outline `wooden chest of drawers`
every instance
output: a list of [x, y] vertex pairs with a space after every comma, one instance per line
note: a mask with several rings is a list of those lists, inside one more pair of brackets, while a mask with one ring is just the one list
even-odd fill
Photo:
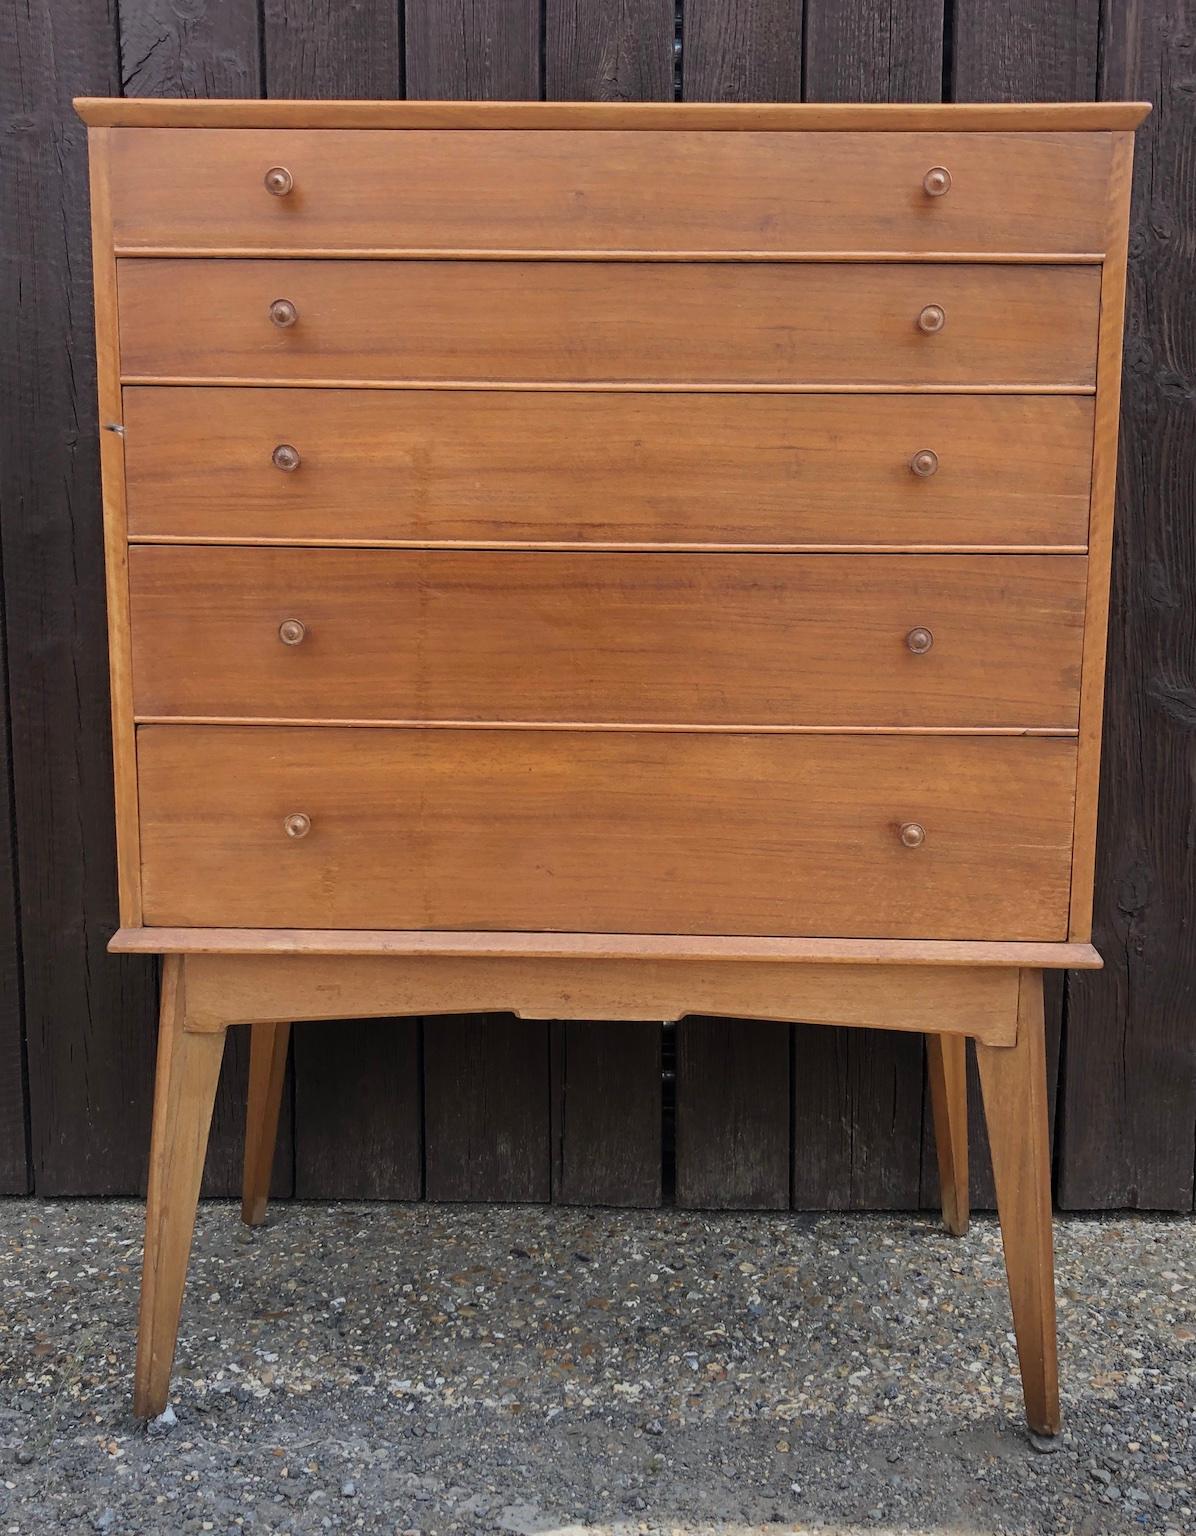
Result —
[[676, 1017], [690, 1010], [926, 1030], [948, 1224], [967, 1222], [963, 1040], [978, 1040], [1031, 1424], [1057, 1428], [1041, 1008], [1042, 967], [1100, 964], [1089, 942], [1130, 162], [1139, 106], [990, 108], [620, 107], [81, 102], [90, 127], [122, 923], [115, 946], [168, 953], [137, 1406], [156, 1412], [165, 1399], [193, 1207], [224, 1027], [254, 1025], [245, 1215], [261, 1220], [289, 1018], [505, 1006], [530, 1016]]

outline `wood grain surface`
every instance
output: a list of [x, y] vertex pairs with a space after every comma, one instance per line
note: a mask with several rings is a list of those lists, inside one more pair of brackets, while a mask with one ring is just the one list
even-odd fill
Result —
[[[1110, 157], [1108, 134], [972, 135], [955, 133], [839, 134], [511, 131], [213, 130], [197, 138], [184, 129], [115, 130], [113, 177], [114, 233], [117, 248], [238, 249], [583, 251], [810, 252], [1100, 253], [1108, 233], [1103, 198]], [[927, 196], [922, 179], [936, 165], [946, 165], [954, 180], [947, 196]], [[295, 185], [286, 196], [270, 195], [262, 177], [275, 164], [289, 169]]]
[[[124, 390], [125, 471], [129, 529], [133, 537], [339, 541], [618, 543], [799, 546], [804, 544], [1082, 547], [1086, 544], [1094, 400], [1084, 396], [675, 394], [574, 392], [408, 391], [132, 386]], [[929, 477], [913, 473], [909, 461], [924, 448], [935, 452], [939, 466]], [[299, 468], [280, 472], [271, 456], [280, 443], [297, 449]]]
[[[149, 922], [170, 925], [488, 928], [1048, 940], [1062, 938], [1060, 911], [1067, 898], [1075, 743], [1051, 738], [662, 735], [646, 733], [146, 726], [139, 731], [145, 909]], [[898, 828], [907, 821], [925, 824], [924, 846], [903, 847]], [[311, 817], [308, 836], [288, 837], [282, 822], [293, 812]]]
[[[196, 261], [124, 259], [118, 262], [122, 364], [127, 378], [255, 378], [265, 381], [438, 380], [890, 386], [987, 385], [1087, 388], [1093, 383], [1100, 276], [1097, 267], [937, 265], [520, 262]], [[281, 297], [297, 307], [298, 322], [281, 329], [270, 320], [271, 305]], [[941, 306], [947, 322], [937, 334], [924, 334], [916, 322], [926, 306]]]
[[[134, 688], [138, 716], [282, 720], [555, 722], [743, 726], [1006, 727], [1076, 729], [1086, 561], [1079, 556], [824, 556], [198, 548], [139, 546], [130, 551]], [[930, 633], [930, 649], [917, 655], [908, 639], [921, 627]], [[286, 623], [304, 626], [299, 644], [284, 644], [279, 633]]]

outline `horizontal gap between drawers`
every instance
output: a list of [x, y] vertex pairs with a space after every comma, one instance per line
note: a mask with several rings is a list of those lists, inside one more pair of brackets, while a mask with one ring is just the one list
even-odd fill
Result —
[[366, 719], [176, 715], [134, 715], [135, 725], [357, 728], [419, 730], [511, 730], [528, 731], [760, 735], [816, 734], [821, 735], [988, 736], [1077, 738], [1078, 729], [1065, 727], [1031, 727], [794, 725], [596, 722], [496, 720], [478, 721], [451, 719]]
[[248, 259], [504, 261], [745, 263], [829, 263], [852, 262], [1015, 265], [1089, 265], [1104, 262], [1104, 253], [971, 252], [837, 251], [715, 251], [600, 249], [507, 249], [344, 247], [203, 247], [199, 246], [115, 246], [114, 253], [118, 259]]
[[505, 381], [394, 379], [286, 378], [273, 377], [122, 374], [121, 386], [362, 389], [391, 390], [439, 390], [495, 392], [591, 392], [595, 393], [770, 394], [950, 395], [962, 394], [1095, 396], [1096, 385], [1065, 384], [991, 383], [917, 385], [888, 385], [877, 383], [828, 384], [698, 383], [599, 381]]
[[502, 552], [656, 553], [660, 554], [703, 553], [840, 555], [849, 554], [874, 555], [894, 554], [927, 555], [1087, 555], [1087, 545], [987, 545], [965, 544], [921, 545], [863, 544], [719, 544], [680, 542], [658, 543], [613, 541], [406, 540], [293, 537], [251, 537], [157, 534], [134, 534], [127, 539], [130, 545], [311, 548], [315, 549], [478, 550]]

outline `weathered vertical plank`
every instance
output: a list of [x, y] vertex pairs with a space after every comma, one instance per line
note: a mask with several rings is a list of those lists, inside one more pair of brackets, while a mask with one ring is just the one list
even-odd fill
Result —
[[943, 61], [944, 0], [809, 0], [805, 12], [806, 101], [845, 102], [932, 102], [941, 100]]
[[1139, 131], [1133, 191], [1119, 467], [1093, 939], [1106, 960], [1104, 971], [1069, 977], [1059, 1194], [1063, 1206], [1191, 1209], [1196, 1131], [1196, 926], [1193, 922], [1196, 806], [1196, 525], [1193, 513], [1196, 455], [1192, 403], [1196, 388], [1196, 298], [1190, 256], [1196, 239], [1196, 122], [1191, 85], [1196, 69], [1196, 14], [1188, 0], [1127, 0], [1106, 10], [1101, 95], [1153, 100], [1155, 110]]
[[[924, 1048], [921, 1036], [882, 1032], [801, 1028], [794, 1035], [793, 1199], [800, 1208], [914, 1208], [921, 1203], [924, 1099]], [[811, 101], [865, 100], [875, 102], [941, 99], [943, 60], [943, 8], [939, 0], [900, 4], [893, 0], [807, 0], [805, 95]]]
[[684, 0], [682, 34], [682, 98], [692, 101], [797, 101], [801, 99], [802, 63], [802, 0]]
[[552, 1125], [553, 1199], [559, 1203], [651, 1207], [661, 1203], [662, 1165], [661, 1024], [650, 1022], [596, 1022], [562, 1021], [552, 1025]]
[[795, 1032], [793, 1051], [794, 1104], [793, 1197], [797, 1209], [893, 1209], [914, 1208], [921, 1204], [924, 1071], [923, 1037], [877, 1031], [801, 1026]]
[[265, 89], [264, 94], [272, 98], [324, 99], [395, 99], [403, 96], [403, 70], [399, 23], [401, 0], [276, 0], [264, 0], [262, 17]]
[[1099, 0], [954, 0], [953, 100], [962, 101], [1044, 101], [1091, 100], [1096, 96], [1100, 6]]
[[854, 1207], [852, 1144], [856, 1106], [852, 1088], [853, 1030], [801, 1024], [793, 1030], [792, 1050], [793, 1090], [792, 1202], [796, 1209], [848, 1210]]
[[421, 99], [540, 99], [541, 92], [539, 0], [406, 0], [405, 15], [407, 95]]
[[[229, 0], [221, 5], [180, 7], [169, 0], [123, 0], [119, 8], [119, 42], [123, 94], [136, 96], [256, 98], [262, 89], [257, 7], [253, 0]], [[234, 1029], [229, 1035], [222, 1066], [205, 1169], [203, 1193], [208, 1196], [231, 1196], [239, 1194], [248, 1067], [248, 1032]], [[290, 1194], [292, 1154], [291, 1092], [287, 1086], [280, 1120], [274, 1194]]]
[[118, 17], [121, 69], [121, 95], [214, 98], [258, 97], [261, 93], [257, 6], [253, 0], [222, 0], [217, 4], [179, 4], [177, 0], [122, 0], [118, 7], [112, 6], [108, 25], [115, 29]]
[[31, 0], [6, 7], [0, 77], [5, 127], [0, 173], [0, 290], [5, 316], [4, 346], [0, 349], [0, 495], [12, 740], [34, 1180], [43, 1194], [125, 1192], [137, 1186], [146, 1155], [155, 997], [153, 963], [108, 957], [104, 946], [117, 921], [114, 845], [85, 133], [70, 107], [72, 94], [116, 92], [120, 85], [112, 10], [80, 0]]
[[295, 1118], [295, 1194], [301, 1199], [419, 1199], [422, 1194], [422, 1096], [420, 1076], [420, 1024], [415, 1018], [305, 1023], [293, 1030], [296, 1083]]
[[733, 1021], [716, 1018], [683, 1019], [677, 1030], [676, 1152], [676, 1203], [685, 1208], [787, 1208], [790, 1197], [790, 1025], [764, 1021]]
[[434, 1017], [426, 1022], [424, 1035], [426, 1196], [431, 1200], [547, 1202], [551, 1198], [550, 1067], [547, 1025], [503, 1014]]
[[546, 0], [545, 93], [548, 99], [610, 101], [672, 100], [673, 93], [675, 0]]
[[14, 807], [11, 792], [11, 771], [3, 568], [0, 560], [0, 1194], [23, 1194], [29, 1190], [29, 1172], [27, 1154], [27, 1095], [23, 1056], [23, 1017], [16, 887]]

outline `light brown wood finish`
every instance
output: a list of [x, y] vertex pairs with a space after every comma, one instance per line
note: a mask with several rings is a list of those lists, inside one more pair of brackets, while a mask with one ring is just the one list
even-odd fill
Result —
[[120, 354], [117, 313], [116, 264], [112, 254], [112, 211], [109, 169], [110, 130], [94, 129], [89, 132], [89, 167], [92, 231], [97, 380], [100, 429], [99, 438], [102, 484], [111, 717], [112, 721], [114, 794], [117, 831], [118, 904], [122, 924], [141, 922], [139, 836], [129, 614]]
[[[125, 251], [162, 245], [228, 253], [229, 248], [418, 251], [627, 251], [766, 254], [837, 251], [1090, 253], [1104, 250], [1103, 192], [1108, 178], [1110, 135], [1083, 133], [969, 135], [956, 133], [825, 134], [554, 130], [540, 131], [260, 129], [212, 130], [198, 142], [190, 130], [152, 129], [114, 131], [115, 243]], [[922, 183], [931, 166], [949, 166], [953, 182], [947, 196], [929, 196]], [[266, 170], [285, 166], [294, 184], [285, 195], [272, 195], [263, 183]]]
[[625, 130], [634, 129], [837, 132], [846, 130], [879, 133], [911, 131], [998, 132], [1100, 131], [1135, 128], [1151, 110], [1149, 102], [1081, 102], [1017, 104], [739, 104], [379, 101], [195, 100], [76, 97], [73, 104], [83, 121], [98, 126], [219, 128], [228, 127], [455, 129], [495, 130], [516, 128]]
[[166, 1405], [201, 1178], [224, 1043], [223, 1028], [199, 1034], [186, 1029], [185, 959], [170, 955], [164, 963], [147, 1201], [146, 1228], [134, 1392], [134, 1414], [144, 1418], [160, 1414]]
[[[145, 907], [148, 922], [165, 926], [488, 928], [859, 937], [1054, 940], [1064, 938], [1075, 744], [1064, 739], [693, 734], [149, 726], [139, 729]], [[308, 835], [288, 838], [282, 823], [293, 812], [311, 817]], [[927, 829], [922, 847], [904, 847], [899, 829], [915, 821]]]
[[1086, 561], [1076, 556], [831, 556], [178, 548], [134, 547], [130, 559], [135, 707], [139, 716], [351, 720], [395, 720], [943, 727], [1076, 727]]
[[242, 1221], [251, 1226], [265, 1223], [283, 1090], [291, 1026], [288, 1022], [260, 1023], [252, 1026], [246, 1119], [242, 1203]]
[[[126, 259], [118, 261], [122, 365], [128, 378], [185, 376], [274, 380], [438, 380], [765, 384], [1092, 386], [1101, 273], [1099, 267], [934, 265], [522, 262], [200, 261]], [[280, 298], [293, 304], [300, 318], [285, 328], [271, 322], [270, 306]], [[918, 329], [919, 315], [933, 305], [943, 309], [947, 323], [933, 335]]]
[[853, 1027], [877, 1025], [912, 1033], [931, 1027], [1011, 1045], [1016, 1037], [1017, 972], [1008, 968], [873, 967], [734, 963], [708, 968], [656, 960], [575, 962], [550, 960], [375, 956], [347, 964], [330, 956], [187, 956], [189, 1029], [222, 1031], [227, 1024], [271, 1022], [279, 1011], [310, 1020], [509, 1011], [525, 1018], [629, 1020], [682, 1018], [686, 1013], [824, 1023]]
[[927, 1033], [926, 1040], [928, 1077], [943, 1216], [946, 1227], [954, 1235], [965, 1235], [969, 1225], [968, 1119], [966, 1063], [966, 1039], [962, 1036]]
[[840, 965], [855, 965], [1100, 969], [1103, 962], [1091, 944], [827, 939], [535, 932], [270, 929], [188, 927], [120, 929], [107, 946], [112, 952], [250, 955], [309, 955], [348, 958], [371, 956], [465, 958], [567, 959], [578, 963], [599, 960], [661, 960], [711, 963], [776, 961]]
[[1060, 1422], [1053, 1258], [1050, 1156], [1041, 971], [1021, 971], [1017, 1042], [1012, 1048], [977, 1043], [976, 1050], [991, 1152], [1027, 1417], [1031, 1429], [1048, 1436], [1059, 1432]]
[[[1094, 404], [1088, 397], [633, 394], [578, 392], [411, 391], [129, 386], [124, 393], [126, 495], [131, 535], [236, 539], [695, 545], [1082, 546], [1086, 545]], [[280, 472], [271, 459], [279, 443], [297, 448], [299, 468]], [[919, 477], [909, 463], [924, 448], [938, 456], [936, 473]]]
[[1108, 259], [1103, 267], [1098, 362], [1099, 390], [1094, 438], [1091, 521], [1091, 554], [1085, 634], [1081, 712], [1081, 736], [1077, 770], [1077, 798], [1069, 936], [1083, 941], [1090, 937], [1095, 873], [1097, 819], [1115, 497], [1129, 216], [1133, 159], [1133, 135], [1123, 133], [1116, 138], [1108, 211], [1110, 226]]
[[[101, 401], [115, 432], [104, 442], [122, 904], [121, 952], [175, 951], [166, 974], [137, 1390], [139, 1413], [163, 1406], [222, 1036], [233, 1019], [254, 1027], [244, 1214], [263, 1216], [290, 1020], [509, 1009], [531, 1019], [765, 1017], [926, 1032], [946, 1223], [967, 1224], [965, 1036], [976, 1037], [1030, 1424], [1058, 1429], [1041, 967], [1100, 964], [1088, 938], [1131, 147], [1140, 105], [889, 107], [83, 101], [92, 124]], [[261, 183], [268, 164], [286, 165], [294, 187], [277, 199]], [[951, 170], [945, 198], [922, 189], [931, 164]], [[271, 325], [270, 304], [294, 303], [296, 325]], [[269, 461], [279, 443], [299, 450], [292, 473]], [[919, 449], [939, 455], [934, 475], [910, 474]], [[130, 671], [148, 719], [134, 739]], [[905, 648], [917, 628], [934, 632], [926, 655]], [[129, 617], [126, 531], [138, 602]]]

